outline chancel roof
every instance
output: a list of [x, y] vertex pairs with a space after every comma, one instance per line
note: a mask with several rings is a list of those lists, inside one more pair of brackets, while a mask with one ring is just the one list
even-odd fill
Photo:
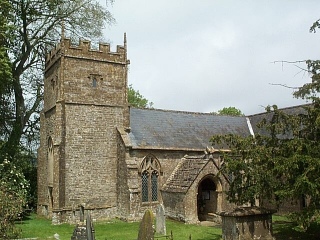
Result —
[[[253, 130], [255, 134], [266, 135], [268, 134], [268, 130], [267, 132], [265, 128], [259, 128], [258, 125], [261, 121], [265, 119], [266, 120], [269, 122], [272, 118], [274, 113], [273, 111], [269, 112], [265, 112], [248, 116], [248, 117], [250, 120], [252, 127]], [[285, 108], [280, 109], [283, 113], [291, 115], [296, 115], [307, 114], [307, 112], [306, 108], [312, 106], [311, 104], [305, 104], [303, 105], [293, 106]], [[291, 133], [287, 133], [283, 135], [281, 137], [290, 138], [293, 136], [289, 134]]]
[[203, 151], [207, 146], [211, 146], [210, 139], [213, 135], [224, 134], [234, 134], [242, 136], [248, 136], [250, 133], [246, 117], [237, 117], [216, 115], [212, 114], [188, 112], [151, 109], [146, 109], [130, 108], [130, 127], [131, 129], [128, 137], [132, 148], [153, 149], [165, 149], [180, 150]]

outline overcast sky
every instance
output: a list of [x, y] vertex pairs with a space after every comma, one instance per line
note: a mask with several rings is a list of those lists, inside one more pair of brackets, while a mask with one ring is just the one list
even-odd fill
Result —
[[286, 107], [305, 103], [305, 101], [293, 98], [291, 89], [272, 84], [281, 84], [296, 87], [310, 80], [310, 76], [292, 64], [273, 63], [276, 61], [293, 61], [311, 59], [320, 59], [319, 50], [320, 33], [310, 33], [309, 29], [313, 22], [320, 17], [320, 0], [290, 0], [254, 0], [250, 1], [244, 0], [137, 0], [116, 0], [110, 10], [115, 18], [117, 23], [105, 30], [105, 38], [110, 40], [113, 47], [123, 44], [123, 33], [127, 32], [128, 50], [128, 57], [131, 62], [129, 69], [129, 83], [150, 101], [154, 103], [154, 108], [198, 112], [210, 112], [231, 106], [238, 108], [247, 115], [263, 112], [265, 106], [276, 104], [280, 107]]

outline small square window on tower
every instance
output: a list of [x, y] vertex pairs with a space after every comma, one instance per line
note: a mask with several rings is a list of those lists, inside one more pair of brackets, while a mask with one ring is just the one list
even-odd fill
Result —
[[93, 87], [97, 87], [97, 81], [96, 77], [93, 77], [92, 81], [92, 85]]
[[95, 74], [90, 74], [89, 78], [91, 82], [91, 86], [94, 88], [96, 88], [98, 85], [101, 80], [102, 82], [102, 78], [101, 75]]

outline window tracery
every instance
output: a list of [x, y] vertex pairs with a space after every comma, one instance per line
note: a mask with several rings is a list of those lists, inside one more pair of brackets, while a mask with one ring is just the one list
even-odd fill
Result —
[[155, 202], [159, 200], [159, 174], [161, 171], [161, 167], [159, 162], [157, 158], [152, 155], [147, 155], [143, 160], [140, 166], [141, 180], [141, 198], [142, 202]]

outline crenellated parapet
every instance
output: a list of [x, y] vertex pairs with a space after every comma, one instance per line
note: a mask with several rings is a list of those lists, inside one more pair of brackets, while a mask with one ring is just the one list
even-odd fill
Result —
[[87, 40], [80, 40], [78, 45], [73, 45], [70, 39], [66, 38], [56, 45], [56, 47], [49, 52], [46, 57], [46, 69], [50, 68], [58, 59], [62, 56], [73, 58], [88, 60], [88, 59], [93, 60], [113, 63], [118, 64], [127, 64], [126, 47], [126, 39], [123, 46], [117, 45], [115, 53], [110, 50], [110, 44], [106, 43], [100, 43], [97, 49], [91, 48], [91, 42]]

